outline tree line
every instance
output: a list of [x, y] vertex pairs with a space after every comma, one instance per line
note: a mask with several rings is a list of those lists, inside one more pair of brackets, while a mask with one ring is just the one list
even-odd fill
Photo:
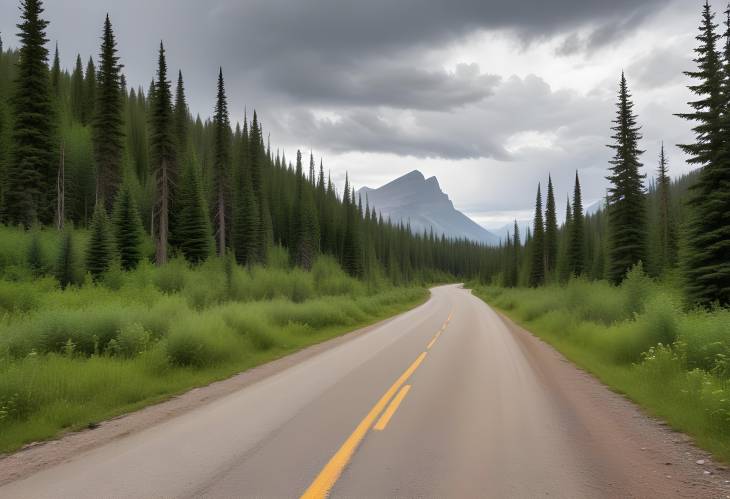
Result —
[[[698, 96], [680, 116], [694, 122], [695, 142], [681, 146], [699, 168], [691, 174], [671, 181], [663, 145], [658, 152], [656, 178], [649, 183], [641, 172], [641, 131], [626, 77], [621, 74], [609, 146], [613, 152], [607, 175], [610, 184], [602, 209], [586, 215], [578, 172], [566, 202], [566, 222], [557, 224], [555, 187], [549, 176], [545, 185], [538, 185], [532, 228], [522, 235], [518, 227], [496, 248], [428, 232], [414, 233], [406, 222], [386, 220], [357, 195], [348, 177], [338, 190], [321, 163], [297, 151], [292, 162], [281, 151], [273, 151], [256, 110], [235, 125], [230, 122], [223, 68], [218, 71], [213, 118], [193, 117], [187, 108], [183, 73], [179, 69], [172, 84], [163, 43], [157, 49], [157, 71], [148, 88], [127, 88], [110, 17], [104, 18], [98, 59], [77, 57], [71, 73], [61, 69], [57, 46], [51, 64], [42, 0], [22, 0], [18, 50], [4, 50], [0, 42], [0, 216], [3, 223], [29, 228], [35, 225], [89, 227], [86, 269], [97, 278], [117, 259], [125, 269], [133, 269], [143, 257], [141, 241], [147, 236], [154, 241], [154, 261], [162, 265], [173, 255], [180, 255], [195, 265], [214, 255], [234, 258], [240, 265], [264, 265], [273, 246], [285, 247], [295, 265], [309, 269], [318, 254], [330, 254], [352, 275], [366, 279], [387, 278], [396, 283], [445, 275], [515, 286], [539, 286], [579, 276], [620, 283], [632, 267], [641, 264], [653, 277], [680, 277], [692, 304], [730, 303], [730, 103], [730, 9], [726, 12], [725, 33], [720, 35], [708, 2], [703, 7], [695, 59], [696, 69], [685, 73], [696, 82], [689, 88]], [[59, 255], [59, 269], [63, 268], [72, 240], [67, 233]]]
[[[102, 21], [100, 53], [85, 64], [79, 54], [70, 73], [62, 69], [57, 46], [51, 64], [42, 0], [22, 0], [18, 34], [21, 46], [16, 50], [0, 50], [0, 216], [5, 224], [30, 228], [35, 226], [88, 227], [90, 233], [84, 269], [97, 279], [117, 260], [127, 270], [135, 268], [143, 257], [142, 242], [148, 233], [155, 245], [153, 260], [162, 266], [172, 255], [181, 255], [194, 265], [212, 256], [229, 257], [246, 266], [264, 264], [273, 245], [286, 247], [294, 263], [308, 270], [319, 253], [333, 255], [350, 275], [365, 278], [388, 278], [396, 283], [447, 275], [470, 277], [477, 276], [486, 248], [473, 242], [449, 239], [433, 232], [414, 234], [408, 223], [386, 220], [357, 195], [348, 178], [339, 191], [321, 164], [297, 151], [293, 163], [264, 140], [263, 125], [256, 111], [235, 126], [230, 122], [223, 68], [218, 71], [215, 108], [211, 119], [193, 118], [187, 107], [183, 71], [177, 71], [175, 85], [171, 81], [162, 42], [157, 51], [157, 71], [148, 89], [128, 89], [110, 16]], [[64, 285], [73, 242], [69, 232], [59, 252], [58, 275]]]
[[610, 184], [602, 210], [585, 216], [579, 179], [577, 171], [573, 190], [567, 201], [565, 223], [559, 227], [556, 220], [556, 203], [552, 181], [548, 177], [545, 209], [539, 184], [533, 222], [523, 243], [516, 221], [513, 231], [499, 249], [501, 257], [493, 259], [486, 270], [487, 279], [497, 279], [507, 286], [540, 286], [547, 283], [565, 281], [573, 276], [607, 280], [620, 284], [629, 270], [639, 264], [654, 277], [679, 278], [690, 303], [704, 306], [730, 304], [730, 5], [726, 11], [725, 30], [721, 35], [708, 1], [703, 7], [694, 61], [696, 69], [684, 73], [695, 81], [689, 88], [698, 97], [689, 104], [691, 111], [676, 115], [694, 123], [695, 142], [679, 145], [690, 157], [689, 162], [700, 167], [689, 175], [671, 181], [663, 143], [659, 151], [655, 180], [647, 186], [646, 175], [641, 173], [641, 131], [626, 77], [621, 73], [610, 147], [613, 152], [607, 175]]

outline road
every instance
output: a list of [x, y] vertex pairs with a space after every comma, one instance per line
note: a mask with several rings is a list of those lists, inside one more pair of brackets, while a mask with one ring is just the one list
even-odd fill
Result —
[[109, 442], [0, 487], [0, 498], [280, 497], [455, 497], [459, 498], [556, 497], [725, 497], [714, 480], [703, 480], [687, 445], [670, 440], [672, 433], [642, 415], [637, 409], [568, 363], [550, 347], [508, 323], [484, 303], [457, 285], [432, 289], [432, 298], [425, 304], [242, 389], [156, 425]]

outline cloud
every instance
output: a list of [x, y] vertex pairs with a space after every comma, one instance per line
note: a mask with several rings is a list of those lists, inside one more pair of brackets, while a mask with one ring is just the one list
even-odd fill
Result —
[[[597, 117], [610, 116], [611, 108], [596, 98], [583, 96], [568, 90], [553, 91], [545, 81], [533, 74], [523, 78], [511, 77], [495, 86], [492, 95], [467, 107], [451, 112], [442, 112], [430, 110], [404, 110], [385, 108], [343, 108], [333, 112], [319, 113], [310, 110], [298, 109], [283, 112], [271, 125], [277, 135], [300, 137], [302, 143], [339, 153], [353, 150], [374, 153], [390, 153], [421, 158], [439, 158], [451, 160], [486, 158], [509, 162], [519, 159], [530, 151], [544, 149], [545, 138], [550, 137], [552, 149], [569, 149], [580, 139], [592, 133], [597, 136], [604, 136], [609, 125]], [[541, 144], [524, 143], [531, 137], [540, 137]], [[604, 108], [601, 116], [595, 111]], [[508, 150], [506, 146], [520, 144]]]
[[501, 81], [498, 76], [481, 73], [477, 64], [458, 64], [453, 72], [442, 69], [433, 70], [389, 61], [371, 62], [350, 67], [333, 66], [316, 61], [298, 59], [287, 64], [275, 64], [258, 77], [258, 83], [266, 87], [277, 86], [279, 91], [289, 95], [293, 95], [313, 105], [338, 106], [383, 106], [404, 109], [449, 110], [478, 102], [493, 94], [494, 87]]

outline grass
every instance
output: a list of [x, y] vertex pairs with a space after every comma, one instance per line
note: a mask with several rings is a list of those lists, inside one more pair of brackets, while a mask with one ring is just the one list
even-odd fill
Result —
[[615, 287], [603, 282], [593, 282], [577, 279], [564, 286], [550, 286], [539, 289], [512, 289], [478, 286], [474, 289], [475, 294], [551, 344], [578, 365], [592, 373], [614, 390], [627, 396], [640, 405], [650, 414], [665, 420], [675, 429], [691, 435], [700, 446], [710, 451], [721, 460], [730, 463], [730, 310], [720, 309], [709, 311], [683, 309], [680, 295], [670, 286], [652, 281], [639, 270], [634, 270], [622, 287]]
[[[332, 258], [319, 257], [310, 273], [289, 266], [286, 251], [274, 249], [269, 266], [246, 269], [215, 258], [194, 269], [178, 258], [159, 268], [145, 261], [132, 273], [113, 268], [96, 284], [86, 277], [82, 285], [61, 289], [52, 276], [54, 239], [53, 231], [41, 231], [34, 236], [26, 232], [0, 227], [0, 236], [6, 237], [0, 244], [0, 452], [10, 452], [30, 442], [51, 438], [64, 431], [78, 429], [226, 377], [401, 312], [427, 299], [425, 287], [394, 287], [383, 282], [367, 285], [346, 275]], [[23, 256], [33, 236], [41, 240], [43, 269], [31, 269]], [[74, 235], [81, 240], [83, 232]]]

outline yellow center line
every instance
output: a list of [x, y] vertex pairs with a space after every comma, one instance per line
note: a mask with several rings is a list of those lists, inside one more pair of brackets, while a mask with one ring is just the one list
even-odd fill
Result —
[[419, 356], [385, 393], [365, 417], [321, 471], [301, 497], [306, 499], [317, 498], [325, 498], [328, 494], [349, 462], [358, 446], [362, 441], [375, 420], [380, 414], [388, 403], [424, 360], [428, 353], [422, 352]]
[[375, 430], [381, 431], [385, 429], [391, 419], [401, 403], [411, 388], [411, 385], [405, 385], [392, 400], [387, 408], [383, 413], [373, 428]]
[[433, 346], [440, 335], [442, 331], [443, 330], [439, 330], [434, 336], [427, 346], [427, 350], [430, 350], [432, 346]]

